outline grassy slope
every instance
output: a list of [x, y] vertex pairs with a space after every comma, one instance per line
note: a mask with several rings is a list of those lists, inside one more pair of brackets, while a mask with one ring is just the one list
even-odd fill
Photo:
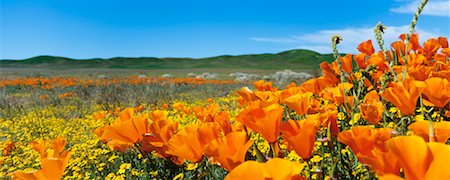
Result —
[[207, 69], [215, 68], [220, 69], [264, 69], [268, 70], [287, 69], [300, 69], [311, 70], [319, 68], [318, 64], [323, 61], [332, 61], [332, 55], [323, 55], [312, 51], [304, 50], [292, 50], [274, 54], [259, 54], [232, 56], [221, 56], [206, 58], [195, 59], [189, 58], [153, 58], [149, 57], [135, 58], [127, 58], [121, 57], [106, 59], [90, 59], [78, 60], [61, 57], [47, 56], [39, 56], [23, 60], [4, 60], [0, 61], [0, 68], [27, 68], [64, 69], [88, 68], [139, 69]]

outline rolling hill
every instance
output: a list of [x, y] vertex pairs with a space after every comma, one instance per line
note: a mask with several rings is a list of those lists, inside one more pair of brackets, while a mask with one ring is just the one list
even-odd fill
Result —
[[323, 61], [333, 61], [332, 54], [321, 54], [307, 50], [291, 50], [273, 54], [253, 54], [232, 56], [228, 55], [205, 58], [164, 58], [142, 57], [137, 58], [119, 57], [104, 59], [99, 58], [91, 59], [72, 59], [63, 57], [49, 56], [39, 56], [22, 60], [0, 60], [0, 68], [19, 68], [24, 69], [31, 68], [63, 70], [68, 69], [88, 69], [92, 68], [107, 69], [210, 69], [214, 68], [227, 69], [264, 69], [268, 70], [287, 69], [298, 69], [313, 70], [319, 68], [319, 64]]

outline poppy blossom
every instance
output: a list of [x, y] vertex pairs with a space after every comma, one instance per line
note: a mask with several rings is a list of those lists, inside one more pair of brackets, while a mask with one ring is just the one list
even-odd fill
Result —
[[142, 142], [141, 140], [142, 146], [138, 148], [144, 152], [149, 152], [153, 151], [157, 152], [159, 156], [163, 157], [167, 157], [170, 155], [166, 154], [168, 141], [175, 133], [178, 127], [178, 123], [176, 122], [170, 122], [169, 120], [163, 119], [158, 119], [160, 120], [155, 120], [150, 122], [149, 127], [149, 131], [143, 135], [143, 137]]
[[384, 110], [384, 106], [380, 100], [378, 93], [374, 90], [372, 90], [364, 96], [363, 103], [359, 106], [363, 117], [365, 119], [372, 124], [377, 125], [382, 118], [382, 115]]
[[289, 97], [284, 100], [283, 103], [287, 105], [290, 108], [294, 110], [299, 115], [305, 115], [308, 111], [308, 109], [310, 105], [311, 97], [313, 94], [310, 92], [306, 92], [304, 93], [300, 93]]
[[450, 173], [448, 170], [447, 165], [450, 160], [450, 146], [440, 143], [430, 142], [432, 143], [426, 143], [422, 138], [415, 136], [401, 136], [392, 139], [386, 142], [386, 146], [388, 150], [397, 156], [401, 167], [407, 179], [415, 179], [419, 180], [424, 179], [450, 179]]
[[212, 140], [209, 144], [205, 146], [204, 151], [206, 156], [213, 158], [214, 161], [218, 161], [221, 167], [225, 168], [227, 171], [231, 171], [235, 167], [245, 161], [245, 156], [249, 147], [253, 144], [253, 141], [247, 141], [247, 136], [246, 132], [230, 132], [226, 136]]
[[349, 54], [345, 55], [346, 56], [340, 58], [340, 60], [342, 64], [342, 68], [345, 72], [350, 74], [352, 71], [352, 55], [350, 54]]
[[236, 118], [237, 121], [239, 121], [251, 129], [261, 134], [265, 139], [271, 143], [276, 141], [279, 135], [283, 112], [283, 107], [278, 104], [273, 104], [266, 106], [262, 106], [262, 101], [255, 101], [250, 103], [248, 107], [241, 112]]
[[188, 160], [191, 162], [197, 162], [201, 160], [203, 156], [203, 148], [210, 142], [219, 136], [220, 131], [215, 123], [205, 123], [200, 125], [196, 124], [189, 125], [184, 128], [171, 137], [167, 143], [168, 151], [167, 149], [166, 153], [171, 155], [176, 156], [182, 159]]
[[433, 125], [435, 136], [436, 137], [430, 137], [430, 132], [429, 134], [430, 126], [428, 121], [419, 121], [413, 123], [409, 125], [408, 129], [412, 130], [413, 131], [415, 135], [422, 137], [424, 140], [428, 142], [435, 139], [437, 142], [446, 143], [447, 141], [450, 137], [450, 122], [443, 121], [441, 122], [434, 122]]
[[425, 80], [426, 85], [427, 85], [423, 92], [427, 99], [429, 101], [435, 106], [439, 108], [443, 108], [447, 105], [450, 100], [450, 84], [447, 79], [435, 77], [434, 78], [430, 78]]
[[427, 59], [431, 60], [437, 52], [442, 46], [439, 42], [438, 39], [432, 38], [429, 39], [423, 43], [424, 45], [423, 49], [424, 51], [425, 57], [426, 55]]
[[127, 108], [119, 113], [119, 118], [114, 122], [110, 125], [105, 126], [101, 127], [96, 130], [96, 134], [99, 136], [102, 141], [108, 142], [108, 146], [112, 149], [114, 149], [122, 151], [126, 150], [134, 144], [142, 140], [144, 134], [148, 132], [148, 126], [149, 124], [147, 116], [134, 116], [134, 110], [131, 108]]
[[359, 51], [366, 54], [370, 56], [371, 55], [375, 52], [374, 48], [372, 44], [372, 40], [368, 40], [366, 41], [365, 41], [359, 44], [357, 48], [358, 50]]
[[301, 85], [300, 86], [303, 90], [305, 92], [311, 92], [316, 95], [319, 95], [320, 92], [322, 92], [322, 90], [330, 87], [334, 87], [333, 83], [332, 83], [325, 78], [323, 77], [319, 77], [317, 78], [309, 79]]
[[373, 129], [369, 126], [356, 126], [348, 130], [339, 133], [338, 137], [338, 141], [345, 144], [351, 148], [356, 155], [361, 154], [361, 155], [370, 156], [372, 149], [377, 148], [384, 149], [383, 143], [391, 138], [391, 134], [392, 130], [387, 128]]
[[249, 179], [260, 180], [270, 179], [277, 180], [293, 179], [295, 180], [306, 179], [302, 177], [301, 178], [300, 173], [303, 169], [303, 165], [288, 160], [277, 158], [272, 158], [266, 162], [262, 163], [254, 161], [247, 161], [243, 163], [235, 168], [227, 175], [225, 179], [228, 180]]
[[390, 87], [389, 87], [381, 93], [382, 97], [390, 102], [400, 109], [403, 114], [408, 115], [413, 114], [416, 107], [418, 98], [422, 92], [426, 87], [425, 83], [421, 81], [417, 81], [410, 78], [406, 78], [403, 82], [399, 82], [391, 83]]
[[311, 156], [316, 138], [317, 123], [312, 120], [301, 120], [297, 121], [289, 120], [282, 124], [281, 129], [282, 134], [285, 139], [288, 143], [290, 147], [295, 150], [297, 154], [301, 156], [304, 159], [309, 159]]
[[[51, 179], [49, 180], [54, 180], [61, 179], [64, 173], [66, 167], [71, 156], [71, 153], [68, 151], [64, 151], [64, 147], [66, 143], [66, 139], [59, 137], [55, 139], [50, 141], [46, 141], [40, 140], [31, 142], [31, 145], [35, 150], [39, 152], [41, 156], [40, 158], [41, 165], [41, 169], [37, 171], [31, 172], [17, 172], [12, 175], [14, 179], [29, 179], [46, 180]], [[51, 146], [50, 148], [47, 148], [46, 143], [50, 142]]]

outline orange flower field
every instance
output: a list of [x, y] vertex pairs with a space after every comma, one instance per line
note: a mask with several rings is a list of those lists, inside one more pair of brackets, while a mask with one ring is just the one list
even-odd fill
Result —
[[[16, 78], [0, 80], [1, 93], [0, 144], [0, 178], [11, 179], [240, 179], [381, 179], [389, 180], [400, 179], [426, 180], [431, 179], [450, 179], [448, 164], [450, 159], [450, 50], [447, 38], [438, 37], [420, 41], [420, 34], [410, 33], [400, 35], [398, 40], [385, 49], [381, 40], [377, 42], [381, 49], [375, 50], [372, 40], [363, 41], [357, 48], [360, 53], [343, 55], [334, 52], [335, 59], [319, 64], [323, 75], [308, 80], [300, 84], [292, 83], [284, 87], [275, 87], [273, 83], [262, 80], [246, 84], [223, 80], [207, 80], [191, 78], [147, 78], [129, 77], [106, 79], [85, 79], [56, 77]], [[339, 44], [340, 39], [337, 35], [333, 39], [333, 49]], [[383, 30], [379, 30], [376, 36], [381, 38]]]

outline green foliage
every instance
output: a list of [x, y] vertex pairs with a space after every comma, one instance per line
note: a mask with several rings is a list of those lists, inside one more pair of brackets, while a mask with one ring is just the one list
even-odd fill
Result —
[[31, 68], [58, 69], [93, 68], [108, 69], [168, 69], [203, 69], [216, 68], [249, 69], [265, 69], [269, 70], [290, 69], [293, 67], [301, 67], [301, 69], [310, 70], [317, 69], [322, 61], [330, 61], [332, 56], [328, 54], [324, 55], [312, 51], [304, 50], [291, 50], [275, 54], [258, 54], [231, 56], [227, 55], [207, 58], [200, 58], [196, 59], [190, 58], [157, 58], [147, 57], [133, 58], [119, 57], [107, 59], [72, 59], [63, 57], [47, 56], [39, 56], [23, 60], [0, 60], [0, 68]]

